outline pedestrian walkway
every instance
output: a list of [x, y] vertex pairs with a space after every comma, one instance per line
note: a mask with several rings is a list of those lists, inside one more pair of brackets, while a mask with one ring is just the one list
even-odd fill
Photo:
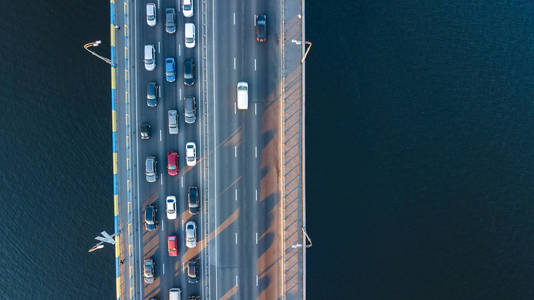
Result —
[[283, 55], [282, 64], [283, 80], [282, 133], [283, 137], [282, 158], [282, 182], [284, 231], [283, 236], [284, 247], [283, 270], [283, 294], [285, 299], [305, 299], [305, 247], [306, 243], [304, 234], [305, 224], [305, 170], [304, 159], [305, 155], [304, 100], [304, 66], [300, 61], [304, 54], [305, 47], [304, 30], [304, 0], [285, 0], [283, 7]]

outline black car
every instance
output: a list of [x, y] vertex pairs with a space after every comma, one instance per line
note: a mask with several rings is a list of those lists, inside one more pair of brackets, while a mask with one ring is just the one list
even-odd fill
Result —
[[199, 190], [197, 186], [190, 186], [188, 190], [188, 196], [187, 194], [188, 200], [188, 202], [189, 212], [194, 215], [199, 213]]
[[140, 128], [140, 135], [141, 139], [146, 140], [151, 138], [151, 128], [150, 124], [146, 123], [143, 123]]
[[157, 208], [155, 204], [151, 204], [146, 207], [145, 212], [145, 228], [147, 231], [151, 231], [155, 230], [157, 223], [156, 214], [157, 216]]
[[195, 63], [193, 59], [189, 58], [184, 61], [184, 85], [189, 86], [191, 86], [195, 84]]
[[196, 100], [194, 96], [190, 96], [192, 97], [185, 97], [184, 102], [184, 117], [185, 123], [190, 124], [191, 124], [195, 123], [196, 119]]
[[199, 279], [198, 278], [198, 266], [196, 261], [189, 261], [188, 266], [187, 275], [188, 279], [188, 283], [198, 283]]
[[147, 106], [150, 107], [156, 107], [158, 103], [158, 97], [159, 91], [157, 82], [149, 82], [147, 85]]
[[263, 15], [258, 15], [256, 18], [256, 29], [255, 27], [256, 33], [256, 38], [257, 42], [263, 43], [267, 41], [267, 18], [265, 14], [261, 14]]

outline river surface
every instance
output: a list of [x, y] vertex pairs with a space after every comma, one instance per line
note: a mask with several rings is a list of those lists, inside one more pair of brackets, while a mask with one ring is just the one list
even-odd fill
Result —
[[[307, 61], [307, 228], [314, 246], [307, 251], [307, 299], [534, 299], [534, 255], [534, 1], [371, 1], [340, 0], [333, 3], [307, 1], [307, 38], [314, 44]], [[104, 42], [97, 50], [106, 55], [109, 50], [109, 3], [105, 1], [32, 1], [9, 1], [2, 4], [0, 32], [0, 150], [0, 202], [4, 208], [0, 210], [2, 244], [0, 248], [0, 299], [113, 299], [115, 282], [113, 250], [110, 246], [92, 254], [86, 253], [101, 230], [113, 231], [110, 80], [109, 67], [83, 51], [83, 43], [99, 39]]]

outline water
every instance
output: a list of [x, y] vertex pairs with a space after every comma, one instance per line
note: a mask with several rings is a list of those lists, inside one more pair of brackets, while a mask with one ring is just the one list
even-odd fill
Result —
[[[308, 299], [533, 299], [534, 262], [534, 203], [531, 198], [534, 191], [534, 129], [534, 3], [530, 1], [365, 1], [346, 1], [325, 7], [322, 2], [307, 1], [307, 38], [314, 44], [307, 62], [307, 187], [308, 229], [314, 244], [308, 253]], [[328, 146], [334, 147], [335, 159], [324, 150]]]
[[[308, 299], [533, 299], [534, 230], [533, 171], [534, 127], [534, 3], [530, 1], [410, 1], [406, 3], [343, 0], [327, 7], [316, 1], [307, 2], [307, 38], [314, 43], [307, 61], [307, 129], [308, 229], [314, 244], [308, 252]], [[114, 271], [113, 248], [107, 247], [92, 255], [86, 252], [100, 230], [113, 231], [110, 91], [108, 66], [83, 51], [84, 42], [102, 39], [101, 53], [106, 53], [109, 45], [109, 2], [70, 1], [25, 2], [15, 1], [3, 3], [0, 48], [0, 115], [0, 172], [1, 234], [0, 261], [0, 299], [114, 299]], [[335, 159], [326, 160], [325, 146], [335, 145]], [[323, 112], [330, 106], [335, 113], [328, 115]]]

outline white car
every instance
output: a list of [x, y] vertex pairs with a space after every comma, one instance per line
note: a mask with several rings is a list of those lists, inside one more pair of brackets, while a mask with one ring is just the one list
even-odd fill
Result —
[[248, 109], [248, 83], [246, 82], [238, 82], [237, 85], [237, 109], [244, 110]]
[[196, 144], [193, 142], [190, 142], [186, 143], [186, 162], [187, 166], [195, 166], [196, 164]]
[[184, 32], [185, 38], [185, 46], [188, 48], [194, 48], [195, 46], [195, 24], [193, 23], [185, 23], [185, 28]]
[[178, 120], [177, 111], [175, 110], [168, 110], [168, 120], [169, 134], [177, 134], [179, 133], [178, 126]]
[[156, 25], [156, 7], [155, 3], [147, 3], [146, 6], [146, 14], [147, 24], [152, 27]]
[[196, 246], [196, 224], [194, 221], [190, 221], [186, 223], [186, 247], [191, 248], [195, 248]]
[[167, 196], [166, 200], [166, 204], [167, 218], [170, 220], [174, 220], [177, 218], [176, 207], [176, 197], [174, 196]]
[[193, 15], [193, 0], [183, 0], [182, 5], [183, 16], [186, 17], [192, 17]]

